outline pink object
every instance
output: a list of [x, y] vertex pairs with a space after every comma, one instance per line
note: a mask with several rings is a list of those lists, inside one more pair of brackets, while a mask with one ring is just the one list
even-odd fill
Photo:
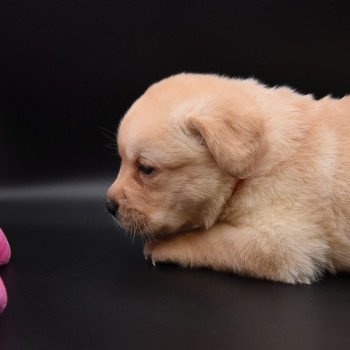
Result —
[[[11, 254], [11, 250], [9, 244], [5, 235], [1, 229], [0, 230], [0, 265], [6, 264], [10, 260]], [[7, 294], [6, 289], [1, 278], [0, 279], [0, 313], [3, 311], [7, 304]]]
[[7, 304], [7, 294], [6, 289], [0, 276], [0, 313], [4, 310]]
[[10, 259], [11, 255], [11, 251], [10, 246], [5, 235], [1, 229], [0, 227], [0, 265], [7, 264]]

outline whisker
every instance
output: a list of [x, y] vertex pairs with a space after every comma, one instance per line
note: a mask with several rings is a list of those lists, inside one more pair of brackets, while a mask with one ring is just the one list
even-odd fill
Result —
[[[103, 135], [109, 139], [110, 140], [115, 142], [116, 140], [116, 132], [113, 132], [104, 127], [100, 126], [98, 126], [98, 127]], [[110, 134], [107, 134], [108, 133]]]

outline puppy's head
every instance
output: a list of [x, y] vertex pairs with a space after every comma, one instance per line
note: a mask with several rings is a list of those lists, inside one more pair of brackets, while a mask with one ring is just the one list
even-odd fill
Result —
[[260, 155], [262, 132], [262, 125], [244, 110], [232, 109], [232, 96], [229, 98], [227, 89], [231, 80], [212, 76], [181, 74], [164, 80], [152, 86], [131, 107], [121, 122], [117, 136], [118, 148], [121, 159], [121, 166], [118, 176], [108, 191], [108, 200], [116, 204], [116, 218], [126, 230], [150, 235], [174, 233], [199, 227], [210, 227], [216, 221], [239, 179], [248, 176], [254, 168]]

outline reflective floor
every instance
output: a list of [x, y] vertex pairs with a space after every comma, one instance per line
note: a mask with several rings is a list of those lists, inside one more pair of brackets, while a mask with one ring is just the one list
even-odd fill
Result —
[[67, 183], [0, 190], [0, 225], [6, 233], [12, 247], [13, 257], [9, 265], [0, 269], [0, 273], [8, 289], [9, 299], [8, 309], [0, 316], [0, 350], [109, 349], [327, 349], [350, 349], [350, 275], [329, 276], [317, 284], [310, 286], [289, 286], [203, 270], [183, 270], [175, 266], [165, 265], [154, 267], [143, 259], [141, 241], [137, 239], [133, 242], [132, 238], [117, 229], [105, 209], [105, 193], [109, 182], [101, 180], [97, 182]]

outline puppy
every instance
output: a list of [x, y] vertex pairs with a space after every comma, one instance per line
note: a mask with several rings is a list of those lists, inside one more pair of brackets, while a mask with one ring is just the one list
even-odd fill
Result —
[[214, 75], [180, 74], [163, 80], [151, 86], [130, 108], [121, 122], [117, 137], [121, 166], [117, 178], [108, 191], [108, 208], [124, 229], [150, 237], [144, 247], [144, 254], [154, 262], [172, 262], [184, 267], [204, 267], [287, 283], [310, 283], [320, 278], [324, 272], [347, 271], [350, 267], [350, 95], [339, 100], [328, 97], [316, 101], [311, 95], [301, 95], [286, 87], [268, 88], [254, 80], [231, 79]]

